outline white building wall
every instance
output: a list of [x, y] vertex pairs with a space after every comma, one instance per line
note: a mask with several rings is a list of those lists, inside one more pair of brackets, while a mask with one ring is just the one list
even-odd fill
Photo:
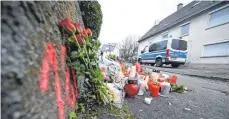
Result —
[[216, 57], [206, 58], [202, 58], [203, 46], [205, 44], [218, 42], [222, 41], [229, 40], [229, 24], [226, 24], [222, 25], [212, 28], [208, 28], [209, 15], [210, 14], [206, 13], [198, 17], [195, 17], [197, 18], [191, 20], [190, 29], [190, 34], [189, 36], [190, 42], [192, 45], [191, 52], [190, 50], [191, 54], [190, 60], [192, 61], [189, 63], [200, 63], [225, 64], [229, 64], [229, 57]]
[[[177, 38], [181, 37], [182, 39], [187, 41], [188, 45], [187, 52], [188, 52], [187, 56], [187, 60], [186, 63], [193, 63], [214, 64], [229, 64], [229, 57], [219, 57], [203, 58], [202, 55], [203, 49], [203, 45], [206, 44], [223, 41], [228, 40], [229, 40], [229, 23], [212, 28], [208, 28], [209, 18], [209, 14], [208, 12], [188, 21], [180, 24], [172, 28], [167, 30], [168, 34], [168, 36], [173, 38]], [[155, 42], [162, 40], [162, 33], [161, 33], [139, 43], [138, 55], [139, 54], [141, 54], [141, 50], [147, 45], [149, 45], [149, 43], [154, 41]], [[181, 36], [181, 25], [188, 22], [190, 22], [189, 29], [189, 35], [185, 36]]]

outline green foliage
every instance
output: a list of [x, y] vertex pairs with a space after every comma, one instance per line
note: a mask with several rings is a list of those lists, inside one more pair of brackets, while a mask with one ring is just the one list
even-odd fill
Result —
[[[70, 68], [75, 70], [76, 72], [75, 73], [77, 77], [78, 90], [80, 99], [79, 98], [78, 103], [79, 105], [75, 107], [76, 111], [86, 116], [90, 115], [94, 116], [93, 113], [94, 113], [96, 108], [95, 106], [97, 106], [100, 104], [105, 104], [109, 103], [109, 99], [107, 99], [108, 91], [107, 87], [106, 86], [103, 82], [103, 77], [104, 77], [98, 65], [97, 51], [98, 51], [101, 44], [98, 40], [92, 40], [92, 37], [87, 35], [84, 38], [86, 42], [82, 45], [79, 45], [77, 38], [74, 33], [73, 33], [71, 37], [67, 40], [66, 39], [66, 44], [68, 44], [67, 51], [70, 56], [67, 59], [67, 64]], [[75, 118], [73, 112], [72, 114], [71, 112], [70, 117]]]
[[134, 116], [130, 114], [128, 107], [124, 106], [123, 106], [120, 108], [114, 107], [116, 106], [112, 106], [109, 108], [110, 114], [112, 114], [114, 116], [123, 117], [125, 119], [135, 119], [135, 117], [132, 117]]
[[[74, 45], [69, 45], [68, 49], [68, 54], [70, 54], [70, 58], [69, 56], [67, 62], [68, 66], [69, 66], [76, 71], [77, 80], [79, 91], [78, 89], [80, 98], [77, 105], [75, 107], [76, 112], [74, 115], [73, 112], [70, 113], [70, 119], [81, 118], [78, 116], [76, 116], [76, 113], [79, 113], [84, 115], [83, 118], [91, 118], [96, 116], [97, 114], [97, 107], [101, 106], [102, 105], [110, 106], [111, 107], [109, 113], [121, 116], [127, 119], [133, 119], [133, 116], [130, 115], [128, 109], [124, 106], [120, 109], [116, 107], [111, 105], [108, 98], [109, 93], [107, 88], [103, 81], [104, 76], [103, 75], [98, 65], [98, 63], [97, 52], [100, 46], [100, 42], [97, 40], [91, 40], [90, 36], [85, 36], [86, 44], [82, 46], [78, 45], [76, 37], [75, 37], [73, 33], [75, 40], [71, 40], [69, 39], [67, 44], [72, 44]], [[78, 77], [82, 76], [85, 78], [80, 78]], [[71, 42], [74, 41], [76, 42]]]
[[95, 39], [97, 39], [99, 35], [101, 27], [102, 21], [102, 17], [103, 17], [100, 4], [99, 5], [98, 1], [79, 1], [79, 5], [81, 10], [83, 21], [86, 28], [90, 28], [91, 29], [93, 34], [92, 38]]
[[75, 110], [78, 110], [79, 108], [79, 106], [77, 104], [75, 107]]
[[84, 104], [80, 103], [82, 104], [79, 104], [81, 109], [81, 112], [84, 113], [85, 113], [85, 108]]
[[69, 119], [77, 119], [77, 116], [75, 112], [70, 112], [69, 116], [70, 114]]
[[178, 86], [177, 84], [173, 84], [171, 87], [173, 91], [173, 92], [182, 93], [184, 92], [184, 86]]

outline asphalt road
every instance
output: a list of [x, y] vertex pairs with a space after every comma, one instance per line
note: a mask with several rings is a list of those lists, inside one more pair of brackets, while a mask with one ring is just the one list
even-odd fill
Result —
[[[177, 84], [186, 86], [187, 88], [193, 90], [182, 94], [177, 93], [173, 92], [167, 98], [163, 97], [158, 97], [153, 99], [150, 105], [145, 104], [143, 101], [145, 97], [150, 97], [148, 92], [145, 92], [144, 96], [137, 96], [134, 98], [126, 98], [125, 103], [129, 108], [132, 114], [138, 119], [229, 119], [229, 83], [227, 82], [217, 81], [186, 76], [177, 74], [178, 78]], [[189, 108], [191, 110], [185, 110], [185, 108]], [[171, 103], [171, 105], [168, 104]]]

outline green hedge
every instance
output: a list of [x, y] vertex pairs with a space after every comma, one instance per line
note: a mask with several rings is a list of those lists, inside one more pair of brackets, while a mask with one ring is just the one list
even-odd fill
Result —
[[92, 30], [93, 34], [93, 39], [97, 39], [99, 35], [101, 27], [102, 21], [102, 17], [103, 17], [100, 4], [99, 5], [98, 1], [79, 1], [79, 4], [82, 15], [83, 20], [85, 28], [90, 28]]

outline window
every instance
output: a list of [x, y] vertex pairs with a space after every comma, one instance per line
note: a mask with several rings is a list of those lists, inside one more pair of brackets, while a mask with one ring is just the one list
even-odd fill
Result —
[[148, 48], [148, 46], [145, 46], [143, 50], [140, 52], [142, 53], [146, 52]]
[[229, 21], [229, 7], [227, 4], [227, 6], [219, 10], [215, 11], [211, 13], [210, 14], [209, 27], [213, 27], [221, 24], [228, 23]]
[[214, 44], [204, 45], [203, 50], [203, 57], [219, 56], [228, 56], [229, 54], [229, 41], [225, 41], [227, 42], [216, 43]]
[[149, 48], [149, 52], [152, 52], [156, 50], [156, 43], [152, 44], [151, 44]]
[[165, 50], [167, 47], [167, 42], [169, 41], [166, 40], [164, 41], [163, 41], [156, 43], [156, 51], [163, 50]]
[[156, 51], [163, 50], [167, 49], [167, 42], [169, 41], [166, 40], [164, 41], [160, 41], [162, 42], [155, 43], [150, 46], [149, 51], [150, 52]]
[[173, 39], [172, 42], [171, 48], [177, 50], [183, 50], [183, 51], [187, 50], [187, 41], [177, 39]]
[[181, 26], [181, 36], [184, 36], [189, 34], [189, 27], [190, 23], [186, 24]]

